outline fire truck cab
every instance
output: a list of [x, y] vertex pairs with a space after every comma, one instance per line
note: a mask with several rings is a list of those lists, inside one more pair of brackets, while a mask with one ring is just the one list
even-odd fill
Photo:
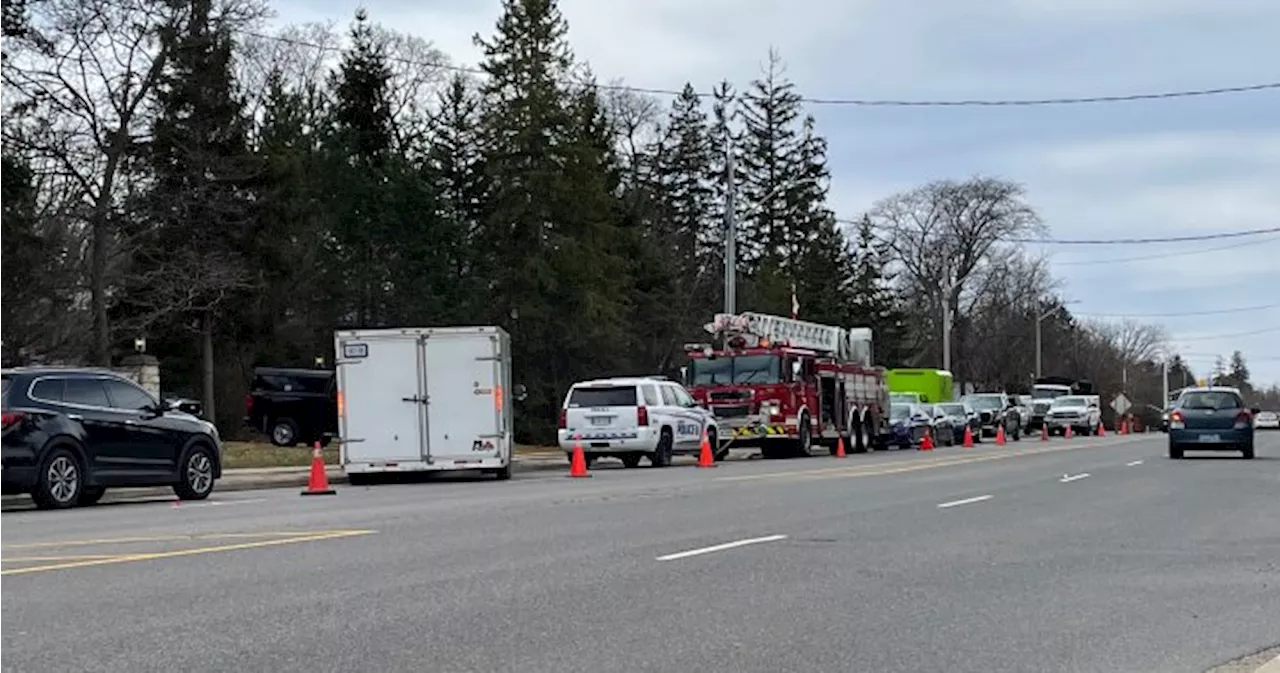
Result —
[[685, 344], [690, 361], [684, 372], [685, 384], [697, 401], [715, 414], [724, 437], [731, 438], [734, 448], [760, 447], [765, 459], [813, 455], [815, 443], [834, 453], [838, 440], [843, 439], [848, 451], [861, 452], [879, 443], [886, 434], [885, 421], [889, 404], [884, 369], [872, 365], [872, 336], [870, 328], [847, 329], [765, 314], [745, 313], [740, 315], [720, 314], [705, 329], [722, 340], [720, 349], [710, 344]]

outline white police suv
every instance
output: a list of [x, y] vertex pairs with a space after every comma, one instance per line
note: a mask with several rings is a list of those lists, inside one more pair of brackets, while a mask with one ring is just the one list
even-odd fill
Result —
[[642, 457], [647, 457], [654, 467], [670, 466], [673, 455], [688, 454], [696, 456], [700, 449], [702, 433], [706, 432], [716, 461], [722, 459], [728, 448], [720, 449], [717, 423], [711, 412], [701, 407], [683, 386], [664, 377], [602, 379], [576, 383], [568, 391], [559, 415], [558, 444], [571, 458], [574, 445], [580, 445], [588, 462], [603, 456], [617, 457], [629, 468], [637, 467]]

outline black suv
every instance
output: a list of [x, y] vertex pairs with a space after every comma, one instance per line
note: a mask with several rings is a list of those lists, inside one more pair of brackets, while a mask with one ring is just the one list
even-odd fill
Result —
[[276, 368], [259, 367], [254, 370], [254, 376], [246, 402], [245, 424], [267, 435], [273, 444], [284, 447], [294, 446], [301, 441], [309, 445], [318, 441], [326, 445], [337, 430], [337, 400], [335, 372], [328, 370]]
[[213, 424], [172, 408], [126, 378], [105, 370], [35, 367], [2, 371], [2, 459], [4, 492], [29, 492], [39, 508], [62, 508], [98, 502], [108, 487], [172, 486], [180, 499], [195, 500], [207, 498], [221, 474], [221, 441]]

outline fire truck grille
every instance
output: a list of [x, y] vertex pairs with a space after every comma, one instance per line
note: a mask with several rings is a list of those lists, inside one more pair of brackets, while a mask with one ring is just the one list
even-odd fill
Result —
[[717, 418], [741, 418], [749, 415], [749, 405], [721, 405], [711, 407], [714, 414]]
[[727, 401], [750, 400], [752, 391], [744, 390], [742, 391], [713, 391], [709, 393], [709, 398], [714, 401]]

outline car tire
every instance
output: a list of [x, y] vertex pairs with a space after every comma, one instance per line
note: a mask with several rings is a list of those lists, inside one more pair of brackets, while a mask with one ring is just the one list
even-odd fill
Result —
[[633, 469], [638, 467], [642, 458], [641, 454], [627, 454], [619, 457], [625, 468]]
[[54, 447], [47, 454], [41, 465], [31, 496], [37, 507], [41, 509], [63, 509], [72, 507], [77, 505], [82, 491], [84, 474], [79, 457], [66, 447]]
[[78, 498], [78, 504], [81, 506], [90, 506], [95, 504], [101, 500], [106, 491], [106, 487], [96, 486], [84, 486]]
[[1170, 444], [1168, 448], [1168, 457], [1171, 459], [1183, 459], [1183, 449], [1176, 445]]
[[508, 464], [500, 468], [495, 469], [493, 473], [497, 481], [506, 481], [512, 479], [513, 465], [509, 462]]
[[1255, 459], [1255, 454], [1254, 446], [1251, 442], [1242, 448], [1242, 459]]
[[652, 467], [666, 467], [670, 466], [672, 461], [673, 441], [673, 437], [669, 429], [663, 429], [657, 446], [650, 456], [650, 462]]
[[298, 441], [298, 428], [296, 423], [290, 418], [280, 418], [273, 421], [269, 432], [270, 440], [273, 445], [283, 447], [291, 447], [296, 445]]
[[212, 450], [204, 444], [196, 444], [188, 449], [179, 466], [179, 482], [172, 487], [180, 500], [202, 500], [206, 498], [212, 493], [215, 482], [215, 458]]

